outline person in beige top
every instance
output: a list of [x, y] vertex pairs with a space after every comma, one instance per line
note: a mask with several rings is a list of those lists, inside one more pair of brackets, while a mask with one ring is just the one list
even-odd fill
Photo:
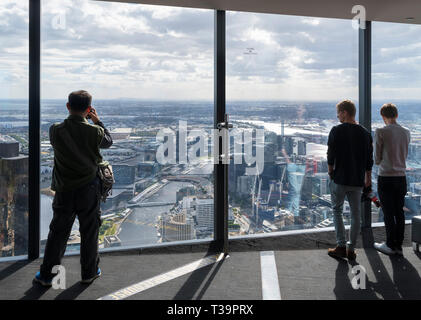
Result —
[[395, 254], [402, 255], [402, 244], [404, 239], [405, 217], [403, 209], [407, 190], [406, 173], [406, 161], [410, 139], [410, 131], [397, 123], [398, 112], [397, 107], [393, 104], [389, 103], [383, 105], [380, 112], [385, 124], [384, 128], [378, 128], [375, 133], [375, 164], [379, 166], [378, 183], [378, 192], [383, 212], [386, 231], [386, 243], [374, 243], [375, 248], [381, 252], [390, 255]]

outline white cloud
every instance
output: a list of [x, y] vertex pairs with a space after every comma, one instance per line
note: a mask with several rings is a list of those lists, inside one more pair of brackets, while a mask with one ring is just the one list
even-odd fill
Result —
[[307, 17], [309, 18], [305, 17], [307, 18], [302, 18], [302, 20], [301, 20], [303, 24], [311, 25], [314, 26], [318, 26], [320, 23], [320, 19], [318, 18], [313, 18]]
[[[192, 98], [213, 99], [213, 11], [145, 5], [81, 0], [42, 0], [42, 54], [43, 98], [59, 98], [64, 96], [72, 89], [83, 87], [89, 88], [100, 98], [114, 98], [118, 97], [184, 99]], [[279, 15], [227, 12], [227, 94], [228, 98], [259, 99], [303, 99], [324, 100], [343, 96], [352, 97], [357, 96], [357, 33], [347, 20], [311, 18]], [[392, 24], [373, 23], [373, 91], [376, 95], [389, 93], [421, 97], [421, 55], [420, 26]], [[0, 0], [0, 87], [14, 88], [8, 91], [0, 90], [0, 97], [19, 97], [26, 94], [27, 89], [17, 90], [18, 86], [26, 89], [27, 69], [28, 6], [27, 1], [15, 0]], [[53, 29], [52, 20], [58, 14], [65, 14], [66, 28]]]

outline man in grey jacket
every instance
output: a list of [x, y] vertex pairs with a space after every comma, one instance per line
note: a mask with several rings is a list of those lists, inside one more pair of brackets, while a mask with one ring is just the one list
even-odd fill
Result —
[[410, 139], [410, 131], [397, 123], [398, 112], [397, 107], [393, 104], [389, 103], [382, 106], [380, 112], [386, 126], [377, 129], [375, 135], [375, 163], [379, 166], [378, 183], [378, 192], [383, 212], [386, 231], [386, 243], [374, 243], [375, 248], [381, 252], [390, 255], [395, 254], [402, 255], [402, 244], [404, 239], [405, 217], [403, 209], [405, 197], [407, 191], [406, 172], [406, 161]]

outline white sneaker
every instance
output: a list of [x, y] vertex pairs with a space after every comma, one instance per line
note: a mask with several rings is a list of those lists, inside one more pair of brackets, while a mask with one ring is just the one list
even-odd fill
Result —
[[386, 243], [374, 243], [374, 248], [379, 251], [387, 255], [393, 255], [395, 254], [395, 250], [394, 250], [389, 247], [388, 247]]

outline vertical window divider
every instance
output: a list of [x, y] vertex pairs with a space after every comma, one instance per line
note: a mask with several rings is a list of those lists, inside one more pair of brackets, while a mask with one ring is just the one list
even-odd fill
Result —
[[[225, 11], [221, 10], [215, 10], [214, 17], [214, 130], [218, 129], [218, 123], [222, 123], [225, 119], [226, 109], [226, 45], [225, 39], [226, 27]], [[214, 165], [214, 235], [215, 249], [226, 254], [228, 251], [228, 164], [223, 164], [221, 160], [223, 153], [223, 149], [219, 142], [218, 154], [217, 161]]]
[[39, 258], [40, 240], [40, 44], [41, 0], [29, 0], [29, 133], [29, 150], [28, 199], [28, 259], [32, 260]]
[[[371, 89], [371, 40], [372, 42], [371, 33], [371, 21], [365, 21], [365, 28], [359, 28], [359, 101], [359, 123], [371, 133], [371, 104], [372, 100]], [[371, 202], [363, 202], [361, 209], [362, 219], [361, 224], [362, 228], [371, 228], [372, 219], [371, 218]]]

